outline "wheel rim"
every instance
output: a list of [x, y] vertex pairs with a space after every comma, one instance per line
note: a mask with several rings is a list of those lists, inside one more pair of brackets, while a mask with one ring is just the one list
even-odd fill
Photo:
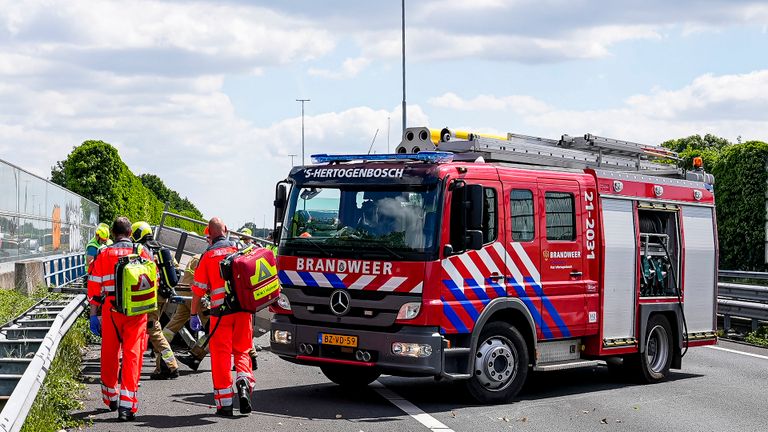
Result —
[[515, 347], [510, 340], [502, 336], [493, 336], [482, 343], [476, 352], [476, 356], [474, 372], [476, 377], [482, 386], [491, 391], [500, 391], [509, 386], [516, 376], [518, 371], [517, 363], [518, 353]]
[[646, 344], [646, 353], [648, 366], [651, 371], [655, 373], [661, 373], [664, 371], [669, 355], [669, 340], [666, 330], [661, 325], [657, 325], [649, 332]]

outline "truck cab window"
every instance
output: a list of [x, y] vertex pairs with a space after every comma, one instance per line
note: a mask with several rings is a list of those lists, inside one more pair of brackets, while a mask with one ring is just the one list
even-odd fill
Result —
[[575, 240], [575, 214], [574, 197], [572, 193], [558, 192], [545, 192], [545, 199], [547, 240], [562, 241], [571, 241]]
[[533, 195], [530, 190], [516, 189], [511, 192], [510, 204], [511, 208], [512, 236], [513, 241], [524, 242], [533, 241], [535, 232], [534, 227], [534, 216]]
[[[453, 253], [460, 253], [466, 249], [464, 227], [467, 209], [462, 204], [464, 196], [461, 190], [455, 190], [451, 205], [450, 228], [450, 243], [453, 248]], [[489, 187], [483, 187], [483, 216], [482, 225], [483, 243], [486, 244], [496, 240], [498, 232], [498, 210], [496, 189]]]
[[489, 243], [497, 239], [497, 209], [496, 190], [493, 188], [484, 188], [484, 201], [483, 224], [483, 243]]

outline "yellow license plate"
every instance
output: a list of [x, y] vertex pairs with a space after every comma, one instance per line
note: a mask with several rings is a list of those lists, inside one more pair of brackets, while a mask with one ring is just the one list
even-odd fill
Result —
[[320, 333], [318, 338], [320, 344], [327, 345], [331, 345], [347, 347], [358, 347], [358, 336], [352, 336]]

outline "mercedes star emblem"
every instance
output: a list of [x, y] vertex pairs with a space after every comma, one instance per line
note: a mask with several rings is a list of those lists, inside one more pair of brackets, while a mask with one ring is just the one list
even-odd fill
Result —
[[342, 316], [349, 312], [351, 301], [349, 293], [345, 290], [336, 290], [331, 294], [329, 303], [331, 311], [338, 316]]

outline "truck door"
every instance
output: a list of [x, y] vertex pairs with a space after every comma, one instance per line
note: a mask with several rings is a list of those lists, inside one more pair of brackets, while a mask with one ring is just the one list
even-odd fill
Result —
[[533, 286], [541, 300], [540, 312], [542, 329], [545, 338], [560, 338], [577, 337], [585, 334], [587, 319], [585, 272], [583, 250], [582, 193], [578, 181], [562, 179], [541, 179], [538, 184], [539, 214], [539, 236], [541, 244], [539, 284]]
[[460, 229], [461, 212], [467, 211], [456, 199], [462, 195], [455, 190], [450, 192], [451, 200], [448, 220], [449, 228], [445, 244], [452, 245], [452, 253], [442, 260], [442, 278], [443, 284], [441, 293], [444, 309], [442, 328], [446, 333], [468, 333], [472, 331], [475, 322], [485, 307], [492, 299], [506, 295], [503, 280], [504, 276], [503, 261], [497, 264], [489, 258], [488, 250], [498, 243], [504, 244], [505, 228], [503, 215], [503, 208], [500, 204], [502, 193], [501, 182], [493, 180], [467, 178], [463, 180], [468, 185], [479, 185], [483, 186], [484, 216], [482, 224], [483, 246], [481, 250], [470, 250], [463, 247], [465, 233]]
[[527, 177], [516, 174], [501, 177], [505, 190], [504, 202], [507, 224], [507, 242], [504, 247], [496, 246], [496, 251], [499, 257], [505, 261], [506, 271], [506, 287], [508, 295], [522, 300], [536, 323], [537, 339], [553, 337], [549, 331], [542, 332], [540, 311], [542, 306], [540, 297], [534, 289], [535, 281], [532, 275], [538, 274], [540, 266], [540, 241], [538, 233], [542, 228], [537, 221], [538, 213], [537, 207], [538, 195], [537, 181], [535, 177]]

